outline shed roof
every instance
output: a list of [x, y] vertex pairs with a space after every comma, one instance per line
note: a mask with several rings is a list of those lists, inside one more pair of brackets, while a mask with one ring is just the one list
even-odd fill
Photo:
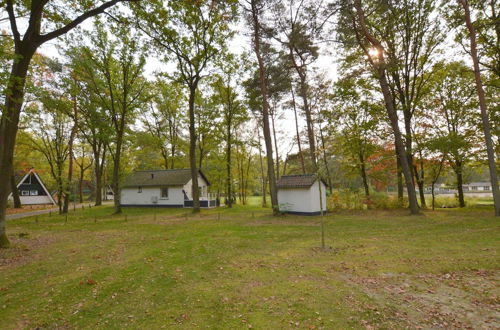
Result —
[[[281, 176], [277, 183], [277, 188], [281, 189], [300, 188], [308, 188], [312, 186], [316, 181], [318, 177], [314, 174], [304, 174], [300, 175], [291, 175]], [[322, 181], [326, 186], [326, 184], [322, 179]]]
[[[123, 187], [153, 186], [182, 186], [188, 183], [191, 179], [191, 169], [172, 169], [170, 170], [154, 170], [136, 171], [126, 178]], [[203, 173], [199, 169], [199, 174], [204, 178], [208, 185], [210, 185], [208, 180]]]

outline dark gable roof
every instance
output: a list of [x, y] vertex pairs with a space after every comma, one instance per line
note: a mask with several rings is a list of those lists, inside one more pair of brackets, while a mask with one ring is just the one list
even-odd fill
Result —
[[[154, 170], [136, 171], [126, 178], [123, 187], [154, 186], [182, 186], [188, 183], [191, 179], [191, 169], [173, 169], [171, 170]], [[200, 169], [199, 174], [204, 178], [208, 185], [210, 185], [209, 181], [205, 176]]]
[[[317, 176], [314, 174], [305, 174], [301, 175], [290, 175], [282, 176], [277, 182], [277, 188], [281, 189], [294, 188], [308, 188], [312, 186], [317, 179]], [[327, 184], [322, 180], [325, 185]]]

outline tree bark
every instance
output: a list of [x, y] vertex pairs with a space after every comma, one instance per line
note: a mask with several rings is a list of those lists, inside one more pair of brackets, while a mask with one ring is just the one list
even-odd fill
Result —
[[273, 151], [272, 141], [269, 124], [269, 106], [267, 97], [268, 91], [267, 92], [266, 69], [262, 58], [261, 51], [260, 29], [261, 29], [259, 22], [259, 10], [257, 7], [256, 0], [251, 0], [251, 8], [253, 21], [254, 43], [254, 49], [257, 59], [259, 68], [260, 88], [262, 95], [262, 117], [264, 138], [266, 147], [266, 156], [268, 168], [268, 176], [273, 214], [277, 215], [279, 213], [277, 195], [275, 174], [274, 170]]
[[434, 212], [435, 208], [435, 182], [432, 182], [431, 186], [432, 202], [432, 209]]
[[465, 207], [465, 202], [463, 188], [463, 170], [462, 166], [460, 162], [458, 162], [457, 164], [456, 162], [455, 174], [456, 172], [457, 186], [458, 195], [459, 207], [461, 207], [461, 208]]
[[6, 234], [6, 212], [8, 197], [10, 193], [10, 177], [13, 172], [13, 158], [16, 139], [21, 108], [25, 93], [24, 89], [29, 65], [36, 49], [36, 45], [25, 45], [23, 42], [18, 48], [16, 45], [16, 59], [14, 60], [8, 82], [8, 87], [10, 94], [6, 95], [5, 104], [0, 123], [0, 220], [0, 248], [10, 247], [10, 243]]
[[73, 149], [74, 141], [77, 129], [77, 100], [75, 94], [73, 97], [73, 112], [74, 124], [71, 131], [68, 146], [68, 153], [69, 161], [68, 170], [68, 174], [65, 192], [64, 196], [64, 200], [63, 213], [68, 213], [69, 206], [71, 193], [73, 174], [73, 168], [74, 154]]
[[16, 184], [15, 177], [14, 175], [11, 175], [11, 189], [13, 200], [14, 208], [22, 208], [21, 199], [20, 201], [19, 191]]
[[308, 95], [308, 90], [306, 70], [307, 68], [303, 66], [300, 66], [297, 64], [293, 55], [293, 50], [291, 47], [289, 55], [293, 66], [299, 76], [300, 90], [300, 95], [303, 101], [303, 108], [306, 118], [306, 122], [308, 138], [310, 155], [314, 173], [318, 172], [317, 171], [316, 152], [316, 147], [314, 129], [313, 121], [311, 111], [309, 104]]
[[276, 109], [274, 107], [271, 117], [272, 126], [274, 145], [275, 145], [276, 159], [276, 180], [279, 180], [280, 174], [279, 176], [280, 170], [280, 162], [278, 149], [278, 145], [276, 133], [275, 124], [275, 113]]
[[404, 191], [403, 182], [403, 178], [401, 164], [398, 155], [397, 151], [396, 153], [397, 162], [396, 160], [397, 174], [397, 186], [398, 202], [399, 208], [403, 206]]
[[466, 25], [469, 32], [471, 55], [473, 63], [476, 86], [476, 90], [478, 95], [481, 114], [482, 124], [486, 146], [492, 191], [495, 209], [495, 216], [500, 216], [500, 192], [498, 182], [498, 177], [495, 160], [495, 153], [492, 140], [490, 123], [486, 100], [481, 76], [477, 51], [476, 32], [474, 25], [472, 24], [468, 0], [458, 0], [464, 9]]
[[424, 171], [422, 162], [421, 161], [420, 166], [421, 168], [419, 172], [417, 165], [415, 163], [413, 166], [415, 177], [415, 182], [417, 183], [419, 191], [420, 203], [422, 204], [420, 204], [422, 208], [426, 208], [426, 203], [424, 191], [424, 181], [425, 183], [424, 176]]
[[230, 208], [232, 208], [232, 206], [233, 202], [231, 197], [232, 191], [232, 181], [231, 160], [232, 162], [231, 155], [232, 140], [231, 129], [231, 125], [232, 123], [231, 116], [230, 114], [227, 120], [227, 125], [226, 129], [227, 139], [226, 144], [227, 142], [226, 150], [227, 158], [226, 171], [227, 169], [226, 188], [227, 193], [226, 198], [226, 206]]
[[196, 90], [197, 88], [197, 81], [190, 87], [189, 100], [189, 134], [190, 138], [189, 157], [190, 164], [191, 168], [192, 188], [193, 209], [193, 213], [197, 213], [200, 212], [199, 189], [198, 184], [198, 172], [196, 158], [196, 142], [197, 140], [195, 124], [195, 114], [194, 114]]
[[112, 181], [113, 195], [114, 209], [114, 214], [120, 214], [122, 211], [121, 207], [120, 188], [120, 170], [121, 156], [123, 140], [123, 132], [118, 133], [116, 144], [116, 151], [113, 160], [113, 170]]
[[297, 143], [299, 151], [299, 155], [301, 163], [302, 173], [306, 175], [306, 170], [305, 165], [303, 152], [302, 151], [301, 142], [299, 129], [297, 112], [296, 105], [295, 97], [293, 89], [293, 86], [291, 86], [292, 103], [294, 112], [296, 135]]
[[398, 124], [398, 118], [385, 74], [385, 69], [379, 69], [378, 72], [379, 80], [384, 98], [386, 108], [391, 124], [397, 145], [398, 157], [400, 161], [403, 174], [405, 179], [411, 214], [418, 214], [420, 213], [414, 188], [412, 172], [410, 167], [402, 138]]
[[359, 167], [361, 176], [362, 178], [365, 195], [367, 202], [369, 202], [370, 194], [369, 190], [369, 186], [367, 177], [366, 170], [365, 161], [362, 153], [359, 153], [359, 157], [360, 165]]
[[261, 173], [262, 187], [262, 207], [267, 207], [267, 199], [266, 195], [267, 195], [266, 189], [266, 185], [267, 179], [265, 175], [265, 173], [263, 165], [263, 161], [261, 144], [260, 129], [258, 128], [257, 127], [258, 141], [259, 156]]

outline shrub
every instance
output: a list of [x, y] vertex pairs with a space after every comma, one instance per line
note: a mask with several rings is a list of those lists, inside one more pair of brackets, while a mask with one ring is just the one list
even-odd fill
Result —
[[394, 209], [402, 207], [408, 207], [408, 201], [407, 197], [403, 197], [402, 205], [400, 205], [397, 195], [388, 195], [387, 193], [377, 192], [373, 192], [368, 200], [364, 195], [358, 192], [345, 189], [343, 190], [337, 190], [327, 197], [327, 204], [329, 208], [336, 209], [365, 209], [369, 208], [378, 209]]
[[[435, 201], [435, 207], [438, 208], [455, 208], [459, 206], [459, 204], [457, 198], [453, 197], [436, 196]], [[429, 206], [432, 207], [432, 200]]]
[[371, 195], [371, 206], [376, 209], [392, 209], [408, 207], [408, 198], [404, 196], [401, 204], [397, 196], [398, 195], [388, 195], [387, 193], [375, 192]]

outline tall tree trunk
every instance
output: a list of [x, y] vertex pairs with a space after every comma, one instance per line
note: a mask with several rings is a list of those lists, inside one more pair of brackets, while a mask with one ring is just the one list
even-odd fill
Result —
[[278, 145], [276, 133], [275, 124], [275, 120], [274, 115], [275, 117], [275, 112], [274, 112], [276, 109], [273, 110], [273, 115], [271, 115], [272, 128], [276, 155], [276, 180], [279, 180], [280, 174], [279, 176], [280, 170], [280, 163], [279, 158]]
[[301, 92], [301, 96], [303, 100], [304, 111], [306, 116], [306, 122], [308, 137], [310, 154], [311, 160], [313, 167], [313, 172], [317, 172], [316, 151], [316, 147], [313, 121], [310, 107], [308, 101], [308, 88], [306, 80], [305, 73], [302, 73], [302, 76], [300, 73], [300, 82], [301, 86], [300, 88]]
[[11, 189], [13, 200], [14, 208], [22, 208], [21, 199], [20, 201], [19, 191], [16, 184], [15, 176], [13, 175], [11, 175], [10, 181]]
[[189, 134], [190, 138], [189, 157], [190, 164], [191, 170], [192, 192], [193, 206], [193, 213], [197, 213], [200, 212], [200, 208], [198, 180], [198, 172], [196, 158], [196, 142], [197, 140], [195, 124], [195, 100], [197, 85], [196, 83], [190, 87], [189, 100]]
[[400, 161], [403, 174], [405, 179], [411, 214], [420, 214], [416, 196], [411, 168], [407, 156], [405, 148], [399, 128], [398, 123], [398, 117], [394, 105], [385, 73], [385, 69], [379, 69], [378, 75], [386, 106], [386, 109], [391, 123], [397, 146], [398, 158]]
[[463, 166], [460, 162], [456, 162], [455, 173], [456, 173], [457, 187], [458, 195], [459, 207], [463, 208], [464, 206], [465, 208], [465, 202], [463, 188]]
[[419, 171], [417, 165], [414, 165], [413, 168], [414, 168], [415, 180], [418, 186], [420, 199], [420, 204], [423, 209], [424, 207], [425, 209], [426, 205], [424, 190], [424, 181], [423, 164], [421, 167], [421, 171]]
[[365, 195], [366, 198], [368, 202], [370, 197], [369, 186], [366, 171], [366, 167], [364, 158], [362, 153], [359, 153], [359, 157], [360, 165], [359, 167], [361, 176], [362, 178]]
[[231, 129], [231, 120], [229, 117], [226, 129], [227, 139], [227, 144], [226, 148], [227, 160], [226, 168], [227, 172], [226, 185], [226, 193], [227, 191], [226, 200], [226, 204], [230, 209], [232, 206], [233, 202], [231, 197], [232, 193], [232, 177], [231, 166], [232, 162], [231, 155], [232, 140]]
[[266, 147], [266, 155], [268, 171], [268, 176], [273, 212], [276, 216], [279, 212], [278, 205], [275, 172], [274, 172], [273, 149], [269, 123], [269, 106], [267, 96], [268, 95], [266, 77], [266, 70], [261, 53], [261, 30], [260, 32], [261, 27], [259, 21], [259, 9], [258, 11], [256, 0], [251, 0], [251, 7], [253, 20], [254, 44], [254, 50], [257, 58], [259, 69], [260, 88], [262, 95], [262, 117], [264, 138]]
[[267, 197], [266, 186], [267, 178], [266, 178], [264, 169], [261, 144], [260, 129], [258, 128], [257, 127], [258, 141], [259, 156], [261, 173], [262, 185], [262, 207], [267, 207]]
[[121, 156], [123, 140], [123, 131], [117, 132], [116, 151], [113, 160], [112, 188], [113, 190], [114, 214], [120, 214], [122, 211], [121, 207], [120, 188], [120, 170]]
[[495, 160], [495, 154], [492, 140], [490, 124], [485, 95], [481, 76], [477, 51], [476, 33], [474, 25], [472, 24], [468, 0], [457, 0], [464, 7], [465, 19], [469, 33], [471, 53], [470, 51], [473, 62], [476, 86], [480, 106], [482, 123], [486, 146], [492, 191], [495, 209], [495, 216], [500, 216], [500, 192], [498, 182], [498, 177]]
[[302, 173], [306, 175], [306, 170], [305, 166], [304, 157], [302, 150], [301, 143], [299, 128], [298, 121], [298, 117], [297, 113], [295, 97], [293, 89], [293, 86], [291, 86], [292, 103], [294, 112], [295, 123], [297, 144], [299, 151], [299, 155], [301, 163]]
[[300, 95], [302, 99], [303, 103], [303, 108], [306, 118], [306, 123], [309, 146], [310, 155], [314, 173], [318, 172], [317, 171], [316, 152], [316, 147], [313, 121], [310, 107], [308, 97], [308, 90], [306, 70], [308, 69], [304, 66], [306, 65], [300, 66], [296, 63], [293, 53], [293, 48], [290, 47], [289, 51], [290, 51], [289, 55], [292, 65], [296, 71], [299, 76], [300, 91]]
[[435, 182], [432, 182], [431, 185], [432, 202], [432, 209], [434, 212], [435, 208]]
[[10, 247], [10, 243], [6, 234], [6, 212], [8, 197], [10, 193], [10, 177], [13, 172], [13, 158], [20, 114], [25, 92], [24, 91], [26, 77], [31, 60], [36, 48], [32, 45], [28, 46], [21, 44], [18, 50], [16, 48], [16, 58], [13, 62], [8, 82], [8, 87], [10, 94], [6, 94], [4, 109], [2, 113], [0, 124], [0, 248]]
[[83, 203], [83, 183], [84, 173], [83, 166], [80, 172], [79, 181], [79, 203]]
[[94, 169], [95, 175], [95, 206], [99, 206], [102, 205], [103, 196], [102, 193], [103, 191], [102, 174], [103, 173], [99, 165], [99, 163], [96, 159], [95, 171]]
[[73, 96], [73, 112], [74, 124], [71, 131], [68, 144], [68, 158], [69, 156], [68, 173], [66, 191], [64, 197], [64, 202], [63, 213], [67, 213], [69, 208], [70, 199], [72, 186], [73, 172], [73, 168], [74, 154], [73, 149], [74, 141], [77, 129], [77, 101], [76, 96]]
[[397, 166], [397, 186], [398, 202], [399, 208], [403, 206], [404, 191], [403, 182], [403, 175], [402, 170], [401, 163], [398, 156], [398, 154], [396, 151], [396, 156], [397, 160], [396, 164]]
[[328, 164], [327, 156], [326, 152], [325, 141], [322, 127], [323, 126], [319, 125], [320, 136], [321, 142], [321, 146], [323, 153], [323, 160], [327, 176], [328, 183], [330, 192], [330, 194], [333, 193], [333, 188], [331, 176], [330, 171]]

